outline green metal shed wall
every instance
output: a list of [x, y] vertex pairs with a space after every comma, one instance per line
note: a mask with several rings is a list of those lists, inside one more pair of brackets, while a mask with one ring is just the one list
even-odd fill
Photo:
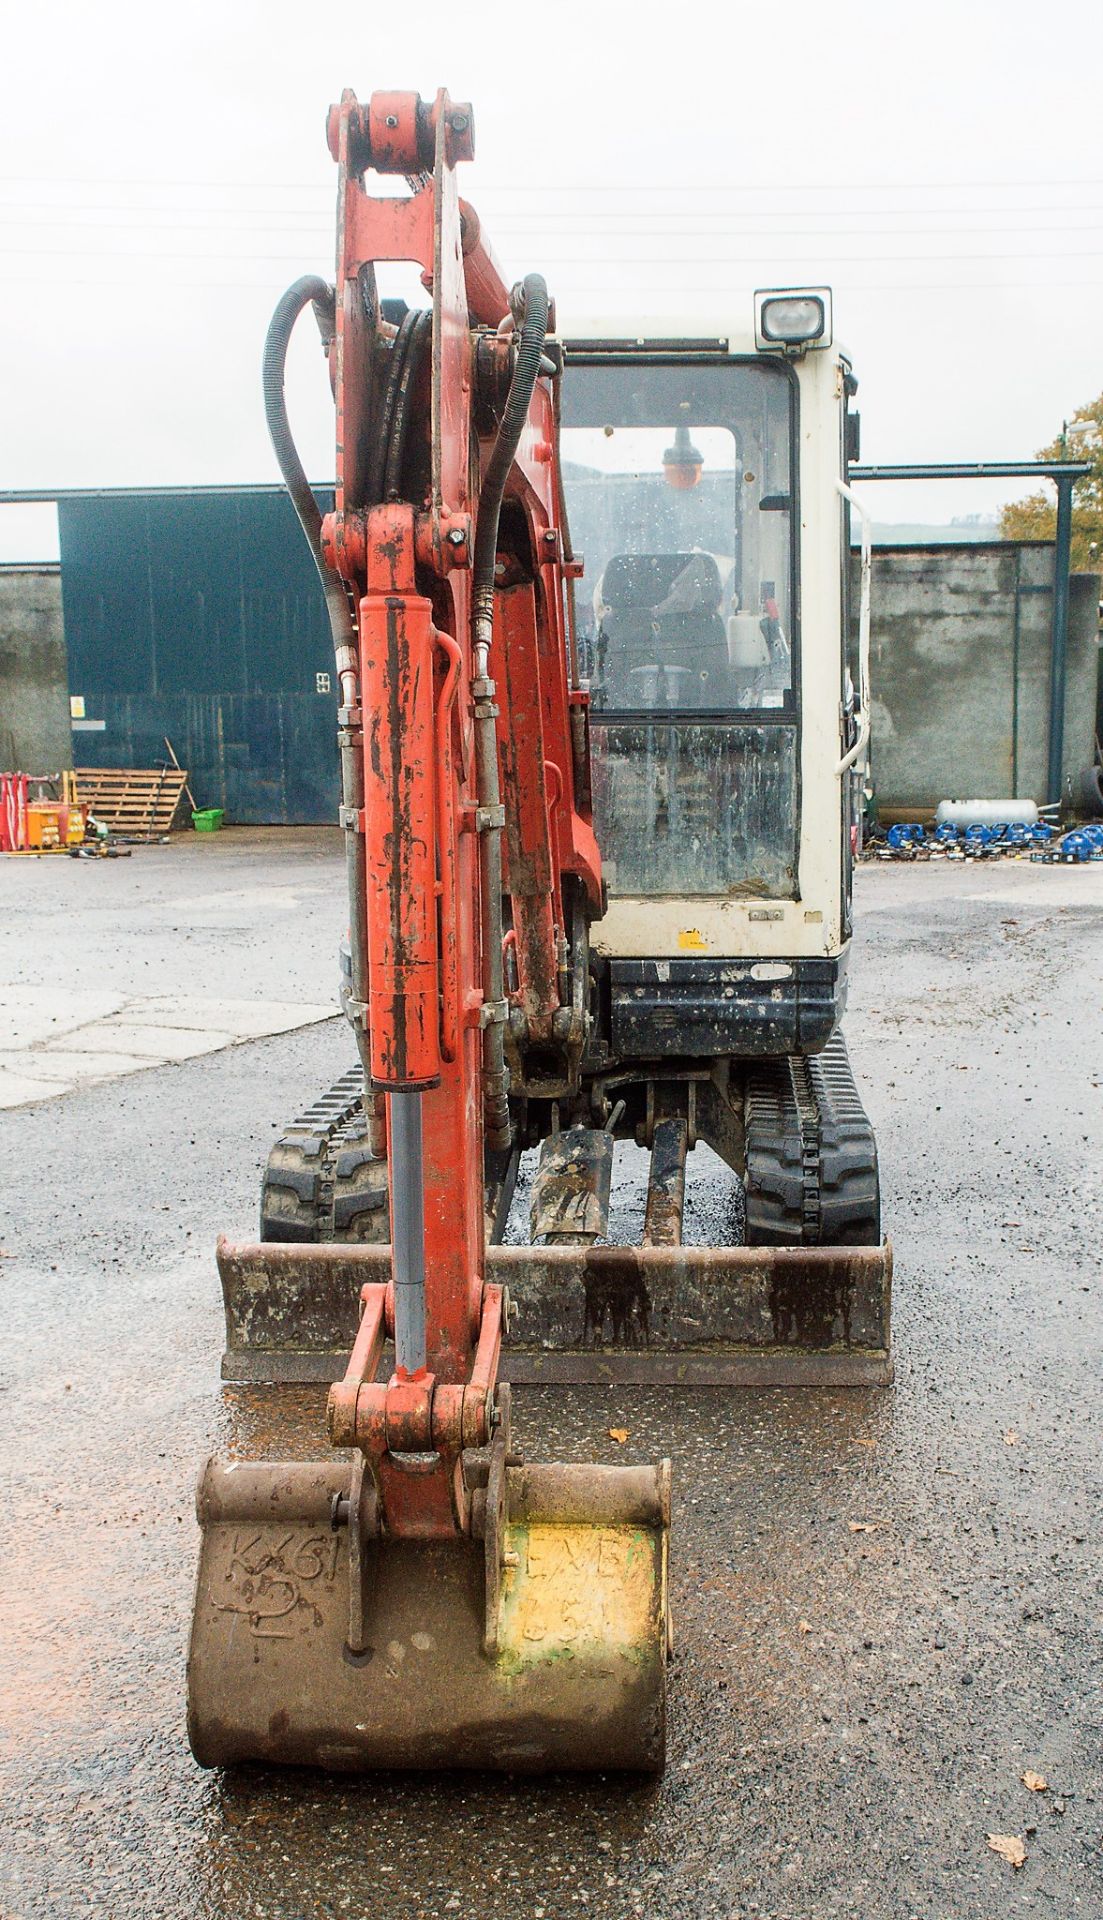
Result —
[[[261, 824], [335, 822], [338, 799], [335, 680], [329, 628], [317, 575], [290, 502], [281, 488], [69, 495], [58, 504], [62, 586], [71, 693], [84, 696], [87, 718], [104, 721], [104, 732], [82, 731], [74, 736], [75, 759], [90, 766], [154, 766], [165, 759], [165, 737], [170, 738], [200, 806], [223, 806], [230, 821]], [[318, 493], [323, 512], [332, 504], [332, 494]]]

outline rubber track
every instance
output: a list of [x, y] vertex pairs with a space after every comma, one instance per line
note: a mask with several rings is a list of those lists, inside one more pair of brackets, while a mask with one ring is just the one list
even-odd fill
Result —
[[876, 1142], [855, 1085], [842, 1032], [837, 1032], [819, 1055], [757, 1062], [748, 1071], [745, 1099], [746, 1141], [746, 1242], [751, 1245], [875, 1245], [880, 1243], [880, 1213]]
[[260, 1231], [262, 1240], [301, 1241], [385, 1241], [387, 1237], [387, 1197], [386, 1166], [371, 1155], [363, 1106], [363, 1073], [359, 1066], [346, 1073], [283, 1134], [271, 1150], [262, 1183]]

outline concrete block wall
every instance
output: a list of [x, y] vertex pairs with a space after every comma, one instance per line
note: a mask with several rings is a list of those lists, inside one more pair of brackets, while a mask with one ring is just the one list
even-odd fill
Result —
[[[871, 642], [873, 786], [879, 806], [931, 808], [944, 798], [1046, 798], [1053, 565], [1053, 549], [1043, 544], [999, 543], [873, 549]], [[1097, 575], [1073, 575], [1071, 586], [1063, 773], [1072, 779], [1092, 758], [1099, 670], [1097, 611], [1100, 583]], [[852, 602], [856, 609], [858, 580], [855, 563]]]
[[50, 775], [73, 766], [67, 664], [62, 611], [60, 568], [55, 564], [0, 566], [0, 769]]

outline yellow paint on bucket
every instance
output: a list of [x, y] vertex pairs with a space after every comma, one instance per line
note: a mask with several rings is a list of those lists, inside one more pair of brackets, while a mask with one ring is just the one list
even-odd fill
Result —
[[663, 1608], [663, 1557], [658, 1536], [645, 1528], [532, 1523], [509, 1526], [499, 1641], [500, 1653], [508, 1663], [523, 1664], [591, 1652], [595, 1646], [620, 1653], [650, 1649]]

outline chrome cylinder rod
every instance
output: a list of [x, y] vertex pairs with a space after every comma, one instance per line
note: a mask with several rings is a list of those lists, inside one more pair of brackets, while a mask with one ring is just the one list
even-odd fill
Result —
[[389, 1095], [390, 1123], [390, 1190], [395, 1310], [395, 1340], [396, 1366], [412, 1373], [426, 1365], [426, 1318], [422, 1109], [420, 1092], [395, 1092]]

